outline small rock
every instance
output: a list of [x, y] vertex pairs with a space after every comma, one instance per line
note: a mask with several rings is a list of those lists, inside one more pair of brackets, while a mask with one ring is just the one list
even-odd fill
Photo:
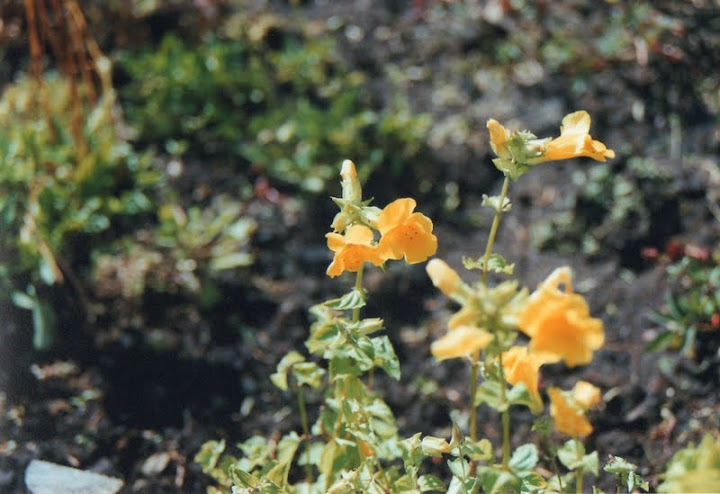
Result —
[[142, 473], [146, 476], [153, 476], [158, 474], [162, 472], [167, 466], [169, 462], [170, 458], [170, 454], [166, 452], [160, 452], [152, 455], [145, 460], [141, 468]]
[[25, 471], [25, 483], [29, 492], [33, 494], [113, 494], [119, 491], [125, 484], [122, 480], [98, 474], [39, 460], [33, 460]]

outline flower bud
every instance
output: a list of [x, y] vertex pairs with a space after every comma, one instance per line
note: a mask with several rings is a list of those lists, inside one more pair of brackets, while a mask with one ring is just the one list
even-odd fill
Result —
[[361, 202], [362, 196], [362, 192], [361, 185], [359, 181], [355, 165], [352, 161], [347, 159], [343, 161], [340, 175], [342, 178], [342, 198], [351, 202], [356, 203]]

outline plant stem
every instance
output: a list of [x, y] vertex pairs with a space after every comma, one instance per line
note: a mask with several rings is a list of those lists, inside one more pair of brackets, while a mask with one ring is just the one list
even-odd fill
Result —
[[[364, 264], [361, 265], [357, 272], [354, 290], [362, 294], [362, 281], [364, 268]], [[352, 322], [355, 323], [359, 322], [360, 316], [360, 307], [354, 307], [352, 315]]]
[[305, 402], [303, 388], [299, 386], [297, 388], [297, 395], [298, 405], [305, 442], [306, 463], [305, 465], [306, 477], [309, 485], [313, 483], [312, 476], [312, 466], [310, 460], [310, 433]]
[[502, 466], [504, 470], [509, 470], [510, 446], [510, 424], [509, 403], [507, 402], [506, 383], [502, 358], [502, 352], [500, 352], [498, 358], [501, 381], [500, 391], [501, 395], [501, 400], [504, 406], [501, 416], [502, 424], [502, 436], [503, 440], [502, 451]]
[[481, 278], [482, 284], [485, 285], [487, 280], [488, 266], [499, 224], [505, 199], [507, 196], [510, 180], [510, 176], [506, 174], [503, 183], [501, 193], [498, 200], [493, 221], [491, 227], [483, 259], [483, 268]]
[[471, 441], [475, 442], [477, 433], [476, 406], [475, 402], [476, 398], [478, 382], [479, 360], [479, 355], [476, 354], [472, 359], [471, 370], [470, 393], [470, 403], [471, 407], [470, 412], [470, 435]]
[[583, 492], [583, 473], [582, 468], [578, 468], [575, 472], [576, 482], [576, 494], [582, 494]]

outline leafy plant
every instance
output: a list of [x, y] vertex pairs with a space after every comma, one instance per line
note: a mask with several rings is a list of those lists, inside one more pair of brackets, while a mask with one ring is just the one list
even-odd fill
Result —
[[[84, 106], [85, 117], [81, 130], [83, 144], [79, 145], [71, 131], [77, 105], [73, 103], [69, 83], [53, 75], [43, 79], [41, 90], [36, 81], [24, 80], [7, 87], [0, 101], [0, 249], [3, 253], [4, 274], [15, 289], [13, 300], [20, 306], [34, 311], [36, 348], [48, 348], [52, 343], [53, 314], [50, 302], [44, 299], [42, 287], [69, 279], [80, 289], [74, 269], [88, 260], [88, 246], [97, 243], [108, 231], [128, 228], [133, 219], [150, 211], [153, 205], [151, 191], [158, 184], [159, 176], [151, 167], [151, 154], [137, 154], [127, 142], [118, 136], [113, 115], [114, 96], [111, 90], [94, 107]], [[37, 94], [46, 94], [47, 107], [41, 109]]]
[[366, 156], [359, 169], [365, 177], [381, 166], [385, 175], [396, 177], [423, 151], [420, 144], [429, 125], [427, 116], [412, 114], [406, 101], [398, 97], [394, 103], [381, 110], [362, 73], [350, 71], [336, 53], [332, 39], [327, 36], [313, 36], [289, 26], [277, 17], [251, 19], [236, 15], [228, 23], [225, 37], [212, 36], [200, 44], [191, 45], [169, 34], [156, 50], [121, 54], [119, 61], [130, 76], [130, 81], [120, 90], [130, 123], [137, 128], [139, 138], [146, 142], [162, 142], [174, 149], [186, 149], [194, 155], [235, 162], [241, 171], [261, 170], [277, 181], [297, 186], [307, 191], [321, 192], [333, 177], [336, 157], [346, 155]]
[[[697, 259], [686, 255], [676, 262], [667, 267], [669, 286], [666, 298], [666, 308], [654, 314], [654, 319], [661, 324], [661, 332], [648, 344], [648, 349], [653, 350], [677, 349], [685, 355], [696, 355], [698, 334], [707, 334], [720, 331], [720, 264], [713, 259]], [[714, 348], [702, 348], [702, 355], [713, 355]]]

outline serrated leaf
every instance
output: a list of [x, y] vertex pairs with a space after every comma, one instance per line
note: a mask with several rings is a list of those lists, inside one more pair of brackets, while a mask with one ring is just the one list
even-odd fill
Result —
[[362, 290], [353, 289], [353, 290], [339, 298], [328, 301], [323, 304], [332, 309], [341, 311], [346, 310], [350, 310], [364, 307], [366, 303], [364, 291]]
[[395, 352], [392, 344], [387, 336], [382, 336], [371, 339], [374, 352], [374, 363], [383, 370], [391, 377], [399, 381], [401, 373], [399, 361]]

